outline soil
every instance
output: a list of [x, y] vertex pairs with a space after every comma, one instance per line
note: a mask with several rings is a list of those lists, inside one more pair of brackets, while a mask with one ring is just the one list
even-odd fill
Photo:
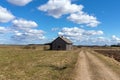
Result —
[[120, 80], [120, 75], [117, 74], [108, 66], [101, 60], [94, 55], [95, 54], [91, 52], [93, 51], [89, 51], [84, 49], [80, 51], [79, 56], [75, 69], [75, 80]]

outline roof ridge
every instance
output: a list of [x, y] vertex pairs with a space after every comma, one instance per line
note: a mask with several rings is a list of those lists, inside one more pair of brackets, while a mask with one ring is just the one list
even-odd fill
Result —
[[59, 36], [61, 39], [68, 43], [72, 43], [72, 41], [71, 41], [67, 38], [63, 36]]

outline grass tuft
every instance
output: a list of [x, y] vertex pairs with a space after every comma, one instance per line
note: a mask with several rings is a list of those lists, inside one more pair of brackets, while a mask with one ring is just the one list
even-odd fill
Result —
[[72, 80], [72, 76], [71, 76], [75, 65], [77, 60], [78, 50], [72, 51], [45, 51], [41, 49], [37, 48], [38, 49], [24, 49], [20, 47], [16, 47], [10, 46], [12, 47], [8, 46], [10, 47], [0, 47], [0, 80]]

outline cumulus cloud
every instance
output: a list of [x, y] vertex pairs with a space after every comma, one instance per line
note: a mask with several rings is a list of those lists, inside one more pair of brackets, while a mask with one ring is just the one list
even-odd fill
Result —
[[120, 38], [115, 35], [112, 36], [112, 41], [117, 42], [115, 43], [120, 43]]
[[4, 27], [0, 26], [0, 34], [10, 34], [10, 36], [13, 42], [26, 43], [27, 43], [30, 42], [28, 43], [34, 42], [45, 39], [45, 35], [44, 37], [45, 32], [43, 30], [37, 29], [36, 29], [38, 25], [35, 21], [28, 20], [22, 19], [16, 19], [12, 21], [12, 26], [8, 27]]
[[16, 33], [12, 36], [12, 40], [13, 39], [17, 41], [29, 41], [27, 42], [32, 41], [30, 42], [37, 40], [41, 40], [45, 38], [44, 33], [46, 33], [42, 30], [32, 29], [29, 30], [24, 32], [16, 31], [14, 32]]
[[1, 6], [0, 7], [0, 22], [3, 23], [8, 22], [14, 19], [15, 17], [12, 13], [5, 8]]
[[45, 12], [48, 12], [49, 15], [55, 17], [56, 18], [60, 18], [62, 15], [76, 12], [81, 11], [83, 7], [82, 5], [71, 4], [71, 1], [69, 0], [49, 0], [46, 4], [39, 6], [38, 9]]
[[39, 40], [44, 40], [45, 38], [44, 34], [46, 33], [42, 30], [35, 29], [31, 29], [24, 31], [22, 31], [18, 29], [17, 30], [15, 29], [11, 29], [3, 27], [0, 27], [0, 34], [6, 34], [13, 33], [11, 35], [11, 39], [16, 42], [18, 42], [19, 40], [20, 43], [25, 41], [26, 42], [30, 42], [34, 41], [35, 42]]
[[[72, 28], [69, 28], [69, 27], [64, 27], [64, 28], [62, 28], [62, 30], [60, 32], [58, 32], [58, 34], [66, 37], [72, 40], [72, 41], [74, 41], [74, 42], [87, 42], [88, 40], [89, 42], [95, 42], [96, 41], [96, 38], [98, 38], [99, 37], [99, 39], [97, 39], [97, 40], [101, 40], [102, 42], [103, 38], [100, 38], [99, 36], [103, 35], [103, 31], [99, 30], [98, 31], [95, 31], [95, 30], [86, 30], [78, 27], [72, 27]], [[96, 37], [97, 36], [97, 37]]]
[[101, 45], [102, 44], [110, 44], [111, 42], [111, 40], [104, 37], [97, 37], [93, 38], [90, 38], [89, 42], [90, 40], [92, 43], [96, 43]]
[[99, 30], [100, 31], [91, 30], [90, 31], [86, 31], [82, 34], [87, 35], [89, 36], [90, 35], [100, 35], [104, 34], [103, 31]]
[[12, 21], [14, 27], [17, 28], [24, 30], [32, 28], [36, 28], [38, 25], [36, 22], [28, 20], [22, 19], [17, 19]]
[[31, 2], [33, 0], [6, 0], [10, 3], [18, 6], [24, 6]]
[[98, 35], [102, 35], [103, 33], [103, 31], [99, 30], [98, 31], [92, 30], [85, 30], [81, 28], [75, 27], [70, 28], [66, 27], [65, 27], [63, 28], [62, 28], [61, 32], [59, 32], [60, 35], [64, 35], [75, 36], [83, 35], [88, 36]]
[[82, 5], [72, 4], [71, 0], [50, 0], [45, 4], [40, 6], [37, 8], [41, 11], [47, 12], [48, 14], [49, 15], [54, 17], [55, 18], [59, 18], [63, 15], [69, 14], [67, 15], [70, 15], [66, 18], [69, 20], [75, 23], [80, 24], [86, 24], [87, 26], [94, 27], [98, 25], [100, 23], [97, 19], [97, 18], [91, 15], [87, 14], [83, 11], [83, 7], [85, 6]]
[[1, 34], [5, 33], [9, 31], [10, 30], [4, 27], [1, 27], [0, 25], [0, 34]]
[[86, 25], [91, 27], [95, 27], [99, 24], [101, 23], [98, 21], [97, 22], [97, 18], [93, 16], [91, 16], [83, 12], [77, 12], [79, 13], [75, 13], [69, 14], [71, 15], [67, 17], [67, 19], [74, 22], [74, 23], [81, 24], [86, 24]]
[[13, 20], [12, 23], [13, 23], [14, 35], [12, 37], [13, 40], [20, 41], [32, 41], [35, 40], [33, 41], [37, 40], [41, 40], [45, 38], [44, 33], [46, 33], [42, 30], [36, 29], [38, 25], [35, 21], [28, 20], [22, 19], [15, 19], [17, 20]]
[[44, 34], [46, 33], [42, 30], [36, 29], [38, 25], [35, 21], [28, 20], [22, 19], [17, 19], [12, 21], [14, 32], [14, 34], [11, 38], [16, 41], [23, 41], [30, 42], [44, 39], [45, 38]]

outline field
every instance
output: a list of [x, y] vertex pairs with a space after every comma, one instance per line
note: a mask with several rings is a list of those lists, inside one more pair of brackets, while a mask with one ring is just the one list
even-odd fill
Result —
[[38, 47], [35, 49], [25, 49], [24, 46], [0, 46], [0, 80], [72, 80], [73, 70], [75, 66], [76, 63], [79, 50], [69, 51], [45, 51], [44, 52], [43, 47]]
[[[0, 80], [120, 80], [120, 63], [118, 62], [120, 59], [120, 48], [108, 47], [84, 47], [78, 48], [74, 47], [74, 50], [68, 51], [55, 51], [45, 50], [43, 49], [47, 49], [43, 47], [45, 46], [39, 45], [35, 46], [31, 45], [33, 46], [0, 46]], [[116, 60], [113, 59], [115, 58]]]
[[106, 48], [96, 47], [98, 48], [92, 47], [83, 47], [79, 53], [78, 59], [75, 71], [76, 71], [75, 78], [75, 80], [120, 80], [120, 63], [115, 60], [112, 58], [110, 58], [99, 53], [94, 51], [95, 50], [100, 50], [105, 49], [105, 50], [109, 48], [104, 49]]
[[106, 56], [111, 57], [109, 58], [114, 58], [116, 60], [120, 62], [120, 49], [118, 48], [112, 47], [114, 48], [106, 48], [102, 47], [104, 48], [99, 49], [101, 48], [93, 50], [95, 51]]

